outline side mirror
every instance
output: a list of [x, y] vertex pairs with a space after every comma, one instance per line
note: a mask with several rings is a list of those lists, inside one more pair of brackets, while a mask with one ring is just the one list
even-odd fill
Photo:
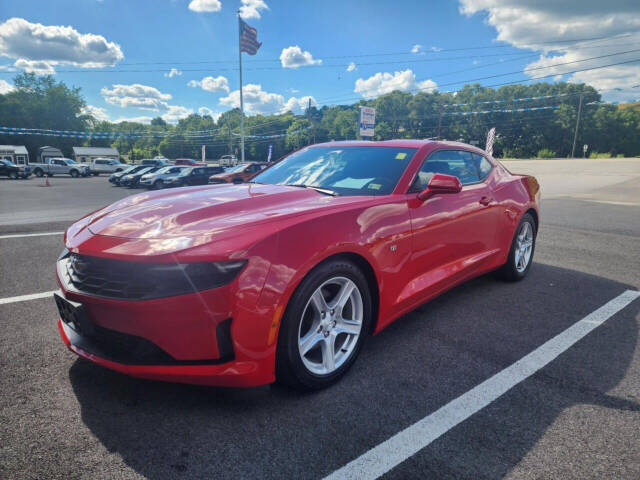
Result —
[[420, 192], [417, 198], [424, 201], [437, 194], [453, 194], [461, 192], [462, 186], [460, 181], [456, 176], [435, 173], [429, 182], [427, 188]]

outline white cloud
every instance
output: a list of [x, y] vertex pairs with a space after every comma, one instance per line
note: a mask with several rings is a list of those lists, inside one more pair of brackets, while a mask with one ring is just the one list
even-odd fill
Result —
[[419, 44], [416, 44], [412, 47], [411, 52], [412, 53], [418, 53], [422, 51], [423, 46]]
[[19, 59], [14, 62], [14, 66], [25, 71], [29, 73], [35, 73], [41, 75], [51, 74], [55, 73], [55, 69], [51, 63], [44, 61], [35, 61], [23, 59]]
[[169, 105], [166, 113], [161, 116], [166, 122], [171, 123], [175, 123], [179, 120], [188, 116], [194, 113], [193, 109], [182, 106]]
[[[291, 110], [295, 113], [299, 113], [307, 107], [310, 97], [313, 105], [317, 105], [316, 100], [312, 97], [307, 96], [301, 98], [291, 97], [286, 102], [284, 96], [276, 93], [270, 93], [263, 90], [260, 84], [248, 84], [243, 87], [243, 96], [245, 111], [248, 114], [269, 114], [282, 113]], [[236, 90], [229, 93], [229, 95], [220, 99], [220, 105], [236, 108], [240, 107], [239, 90]]]
[[348, 72], [355, 71], [357, 68], [356, 64], [352, 61], [353, 62], [350, 62], [346, 70]]
[[298, 68], [302, 66], [316, 65], [322, 63], [322, 60], [318, 59], [314, 59], [311, 53], [307, 51], [302, 51], [299, 46], [290, 46], [282, 50], [280, 57], [282, 67], [287, 68]]
[[306, 96], [300, 98], [292, 97], [284, 104], [283, 111], [290, 111], [297, 114], [301, 113], [306, 111], [309, 105], [309, 100], [311, 100], [311, 105], [314, 106], [318, 106], [318, 105], [314, 97], [310, 96]]
[[221, 10], [221, 2], [218, 0], [192, 0], [187, 7], [191, 10], [199, 13], [210, 12], [217, 12]]
[[[87, 68], [112, 66], [124, 58], [121, 48], [117, 43], [108, 41], [101, 35], [89, 34], [82, 34], [70, 26], [46, 26], [39, 23], [33, 23], [21, 18], [11, 18], [0, 25], [0, 56], [17, 59], [16, 66], [20, 62], [21, 68], [30, 67], [31, 71], [51, 71], [55, 65], [62, 64]], [[46, 68], [35, 68], [35, 62], [43, 62], [40, 67], [46, 64]]]
[[175, 68], [171, 68], [170, 72], [164, 74], [165, 77], [172, 78], [175, 76], [181, 76], [183, 72]]
[[428, 80], [417, 82], [414, 72], [409, 69], [402, 71], [397, 71], [392, 74], [388, 72], [380, 72], [366, 79], [357, 79], [355, 85], [355, 92], [360, 94], [364, 97], [374, 97], [389, 93], [395, 90], [406, 91], [430, 91], [437, 88], [437, 84], [433, 80]]
[[223, 76], [214, 77], [210, 76], [206, 76], [201, 80], [192, 80], [188, 82], [188, 86], [193, 87], [199, 87], [206, 91], [212, 92], [223, 91], [229, 92], [230, 88], [229, 89], [228, 79]]
[[242, 5], [239, 10], [240, 12], [240, 16], [244, 19], [257, 19], [261, 18], [260, 10], [268, 10], [267, 4], [262, 0], [241, 0]]
[[[631, 44], [640, 42], [640, 2], [627, 0], [612, 0], [605, 2], [590, 0], [541, 1], [527, 0], [460, 0], [460, 11], [468, 16], [481, 12], [486, 13], [487, 22], [497, 30], [497, 39], [520, 48], [525, 48], [541, 52], [541, 58], [530, 64], [527, 68], [544, 67], [633, 49], [632, 45], [625, 48], [610, 46], [621, 41]], [[620, 88], [627, 89], [638, 82], [640, 75], [640, 64], [627, 64], [572, 74], [567, 81], [588, 83], [598, 89]], [[634, 53], [585, 61], [555, 68], [532, 70], [527, 73], [532, 77], [557, 73], [555, 79], [562, 78], [562, 72], [601, 66], [634, 59]], [[611, 100], [635, 99], [636, 92], [603, 92], [605, 98]], [[588, 49], [574, 48], [586, 45], [569, 41], [586, 37], [595, 38], [619, 36], [621, 38], [586, 42]]]
[[88, 105], [83, 109], [82, 113], [92, 115], [96, 120], [101, 121], [109, 121], [110, 119], [108, 114], [105, 108], [93, 106], [92, 105]]
[[170, 107], [166, 102], [173, 97], [169, 94], [164, 94], [154, 87], [138, 84], [125, 85], [119, 84], [114, 84], [111, 89], [105, 87], [101, 89], [101, 93], [104, 97], [107, 103], [125, 108], [133, 107], [148, 110], [166, 110]]
[[213, 118], [213, 120], [217, 122], [220, 117], [222, 113], [218, 113], [207, 107], [201, 107], [198, 109], [198, 113], [202, 116], [209, 116]]
[[9, 93], [14, 90], [15, 90], [15, 87], [6, 81], [2, 79], [0, 79], [0, 94], [5, 94]]

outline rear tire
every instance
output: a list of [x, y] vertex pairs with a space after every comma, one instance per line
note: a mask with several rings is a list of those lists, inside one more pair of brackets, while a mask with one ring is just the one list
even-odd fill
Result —
[[164, 184], [162, 180], [156, 180], [153, 185], [153, 189], [156, 190], [162, 189], [164, 186]]
[[521, 219], [515, 231], [507, 261], [498, 272], [501, 278], [504, 280], [513, 282], [522, 280], [527, 274], [530, 269], [533, 262], [537, 232], [535, 222], [532, 216], [527, 212]]
[[329, 386], [339, 380], [354, 363], [368, 334], [372, 320], [372, 300], [365, 277], [356, 265], [346, 260], [333, 260], [316, 266], [302, 281], [292, 296], [283, 317], [278, 337], [276, 360], [276, 378], [278, 383], [300, 390], [318, 390]]
[[9, 178], [13, 180], [15, 180], [19, 177], [18, 176], [16, 172], [10, 172], [9, 174]]
[[34, 172], [35, 176], [39, 177], [43, 177], [44, 173], [43, 170], [38, 168]]

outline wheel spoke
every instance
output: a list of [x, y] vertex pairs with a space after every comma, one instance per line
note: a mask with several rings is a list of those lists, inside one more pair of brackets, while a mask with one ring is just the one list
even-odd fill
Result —
[[334, 301], [332, 306], [340, 311], [344, 308], [350, 297], [355, 287], [354, 283], [348, 280], [341, 288], [336, 297]]
[[323, 365], [327, 372], [333, 371], [335, 367], [335, 354], [334, 350], [335, 342], [335, 335], [330, 335], [327, 337], [325, 337], [322, 343], [322, 361]]
[[337, 321], [336, 327], [335, 325], [334, 329], [337, 334], [344, 333], [351, 335], [357, 335], [360, 333], [361, 327], [360, 323], [354, 320], [351, 320], [342, 318]]
[[328, 307], [320, 288], [318, 288], [314, 293], [311, 298], [311, 303], [314, 307], [318, 313], [320, 315], [328, 310]]
[[311, 329], [304, 338], [300, 340], [300, 351], [303, 356], [305, 355], [319, 343], [325, 338], [322, 334], [317, 332], [317, 329]]

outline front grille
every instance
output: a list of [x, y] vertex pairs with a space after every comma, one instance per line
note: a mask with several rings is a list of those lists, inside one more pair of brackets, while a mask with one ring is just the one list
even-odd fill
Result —
[[67, 284], [77, 291], [99, 296], [130, 300], [139, 300], [154, 297], [155, 284], [144, 276], [145, 269], [143, 265], [128, 262], [74, 254], [70, 254], [66, 257], [61, 259], [61, 269]]

